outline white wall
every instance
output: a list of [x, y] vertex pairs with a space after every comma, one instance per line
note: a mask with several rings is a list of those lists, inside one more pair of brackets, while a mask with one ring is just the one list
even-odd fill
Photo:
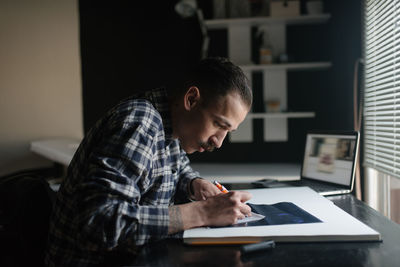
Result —
[[392, 220], [400, 224], [400, 179], [390, 176], [378, 171], [368, 167], [365, 167], [365, 181], [365, 187], [364, 189], [365, 199], [364, 199], [367, 204]]
[[398, 178], [391, 177], [390, 182], [390, 218], [394, 221], [400, 224], [400, 179]]
[[80, 56], [79, 41], [78, 0], [0, 0], [0, 174], [2, 174], [21, 169], [48, 165], [51, 163], [29, 152], [29, 141], [62, 136], [78, 138], [82, 138], [83, 132]]
[[388, 217], [390, 217], [390, 184], [389, 182], [391, 178], [387, 175], [374, 169], [369, 167], [364, 167], [364, 180], [365, 184], [364, 189], [364, 201], [371, 207]]

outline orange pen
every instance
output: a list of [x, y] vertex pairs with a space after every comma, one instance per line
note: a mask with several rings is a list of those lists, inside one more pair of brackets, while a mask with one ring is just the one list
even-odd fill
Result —
[[216, 185], [217, 188], [223, 193], [228, 193], [229, 191], [222, 185], [217, 181], [213, 181], [213, 184]]

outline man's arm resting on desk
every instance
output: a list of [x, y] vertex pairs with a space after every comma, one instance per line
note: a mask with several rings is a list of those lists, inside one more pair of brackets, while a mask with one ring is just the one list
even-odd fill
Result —
[[224, 194], [220, 194], [210, 197], [205, 200], [197, 201], [185, 204], [173, 206], [169, 207], [169, 223], [168, 234], [172, 234], [195, 227], [208, 226], [222, 226], [234, 224], [239, 219], [243, 219], [246, 215], [250, 215], [251, 211], [250, 207], [243, 203], [251, 198], [251, 195], [247, 192], [234, 191]]

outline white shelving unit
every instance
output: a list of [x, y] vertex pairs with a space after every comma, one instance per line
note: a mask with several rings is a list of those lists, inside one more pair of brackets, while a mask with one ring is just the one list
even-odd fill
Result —
[[[282, 110], [287, 110], [287, 71], [296, 71], [321, 69], [325, 69], [331, 67], [331, 62], [311, 62], [259, 65], [253, 64], [251, 60], [251, 28], [256, 26], [267, 32], [273, 48], [273, 55], [275, 58], [282, 53], [286, 52], [286, 25], [315, 24], [326, 23], [330, 18], [330, 14], [320, 14], [318, 15], [304, 15], [292, 17], [258, 17], [244, 18], [224, 19], [206, 20], [207, 30], [220, 29], [227, 29], [228, 35], [228, 55], [231, 61], [240, 66], [251, 81], [251, 73], [255, 71], [259, 71], [263, 72], [263, 81], [264, 101], [271, 99], [278, 99]], [[315, 112], [281, 112], [277, 113], [250, 113], [235, 133], [230, 134], [230, 142], [253, 142], [253, 119], [264, 119], [264, 141], [271, 142], [288, 141], [287, 118], [310, 118], [315, 117]]]
[[259, 119], [278, 118], [310, 118], [315, 117], [315, 113], [313, 112], [273, 112], [268, 113], [249, 113], [247, 117], [250, 119]]

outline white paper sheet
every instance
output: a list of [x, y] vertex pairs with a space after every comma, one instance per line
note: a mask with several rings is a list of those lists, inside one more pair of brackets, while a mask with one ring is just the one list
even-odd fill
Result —
[[293, 203], [316, 217], [322, 221], [322, 223], [315, 223], [293, 224], [244, 227], [201, 228], [190, 229], [184, 232], [184, 239], [216, 238], [255, 237], [267, 237], [279, 241], [286, 242], [309, 241], [345, 241], [380, 240], [380, 234], [344, 211], [335, 205], [334, 203], [307, 187], [291, 187], [289, 188], [274, 188], [245, 190], [252, 194], [252, 198], [248, 201], [254, 204], [273, 204], [284, 201]]
[[251, 211], [251, 216], [246, 217], [242, 219], [239, 219], [236, 224], [240, 224], [256, 221], [260, 220], [266, 217], [263, 215], [252, 212]]

